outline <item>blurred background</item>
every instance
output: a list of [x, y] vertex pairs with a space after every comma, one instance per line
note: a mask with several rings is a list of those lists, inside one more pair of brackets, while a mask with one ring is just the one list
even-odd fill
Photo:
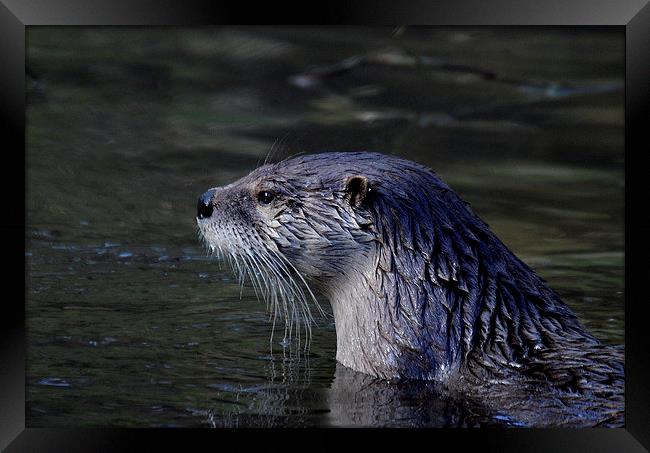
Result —
[[[333, 318], [319, 319], [309, 354], [296, 353], [276, 334], [270, 346], [271, 325], [264, 307], [248, 284], [241, 288], [226, 267], [208, 258], [196, 239], [196, 198], [209, 188], [229, 183], [253, 170], [271, 153], [275, 160], [300, 152], [369, 150], [400, 155], [427, 165], [460, 194], [514, 252], [546, 279], [597, 337], [608, 343], [624, 343], [624, 34], [621, 28], [431, 28], [287, 27], [133, 28], [27, 27], [26, 234], [27, 426], [301, 426], [341, 424], [340, 417], [334, 417], [335, 337]], [[370, 400], [346, 410], [359, 412], [344, 423], [377, 426], [459, 426], [509, 423], [493, 414], [474, 420], [448, 410], [432, 415], [402, 409], [426, 406], [426, 396], [418, 392], [380, 404]]]

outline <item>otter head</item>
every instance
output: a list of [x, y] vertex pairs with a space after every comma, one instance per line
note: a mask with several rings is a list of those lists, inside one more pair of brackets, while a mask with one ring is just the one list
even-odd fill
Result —
[[308, 316], [307, 295], [313, 298], [310, 288], [318, 289], [327, 297], [344, 285], [350, 271], [366, 261], [374, 238], [372, 220], [368, 207], [374, 195], [373, 181], [359, 168], [347, 168], [343, 165], [331, 167], [333, 162], [311, 156], [303, 156], [273, 164], [268, 164], [258, 168], [247, 176], [225, 187], [212, 188], [198, 198], [197, 219], [200, 235], [209, 249], [229, 261], [241, 278], [246, 274], [266, 299], [278, 301], [290, 312], [296, 301]]

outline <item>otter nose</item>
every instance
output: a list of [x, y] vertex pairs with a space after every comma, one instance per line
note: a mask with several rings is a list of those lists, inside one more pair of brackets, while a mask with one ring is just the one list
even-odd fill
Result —
[[212, 199], [217, 190], [214, 189], [210, 189], [198, 198], [197, 214], [197, 218], [201, 219], [208, 218], [212, 215], [213, 211]]

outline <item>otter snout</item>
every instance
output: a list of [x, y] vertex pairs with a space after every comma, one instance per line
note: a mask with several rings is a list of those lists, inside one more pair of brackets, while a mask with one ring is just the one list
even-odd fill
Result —
[[216, 192], [216, 189], [210, 189], [199, 197], [198, 201], [197, 212], [197, 219], [203, 219], [211, 217], [213, 211], [213, 207], [212, 200]]

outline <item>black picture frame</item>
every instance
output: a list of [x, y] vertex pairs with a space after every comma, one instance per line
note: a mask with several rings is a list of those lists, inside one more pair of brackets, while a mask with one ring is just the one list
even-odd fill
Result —
[[[158, 446], [181, 448], [197, 441], [204, 441], [213, 448], [226, 448], [227, 442], [235, 442], [238, 447], [259, 445], [266, 449], [284, 449], [289, 445], [311, 450], [339, 449], [347, 440], [339, 440], [337, 435], [363, 436], [364, 450], [393, 443], [397, 446], [419, 445], [441, 448], [441, 440], [456, 449], [479, 448], [483, 451], [544, 451], [641, 452], [650, 449], [649, 352], [647, 320], [644, 314], [646, 284], [650, 281], [650, 218], [646, 196], [648, 185], [642, 158], [650, 149], [650, 108], [650, 5], [647, 0], [533, 0], [505, 1], [462, 0], [439, 2], [417, 0], [394, 6], [392, 2], [364, 1], [291, 4], [232, 2], [182, 1], [0, 0], [0, 122], [6, 129], [3, 135], [5, 172], [0, 180], [4, 203], [0, 226], [5, 264], [2, 274], [6, 297], [1, 310], [0, 380], [0, 447], [12, 451], [104, 451], [152, 449]], [[295, 23], [299, 21], [308, 23], [464, 25], [548, 25], [591, 26], [610, 25], [624, 27], [626, 39], [625, 188], [625, 261], [626, 427], [619, 429], [552, 429], [422, 430], [287, 430], [271, 433], [248, 430], [217, 430], [42, 429], [25, 428], [25, 370], [24, 307], [26, 279], [24, 247], [25, 229], [25, 197], [17, 196], [16, 187], [25, 187], [25, 176], [17, 169], [25, 166], [25, 27], [33, 25], [200, 25], [234, 23]]]

